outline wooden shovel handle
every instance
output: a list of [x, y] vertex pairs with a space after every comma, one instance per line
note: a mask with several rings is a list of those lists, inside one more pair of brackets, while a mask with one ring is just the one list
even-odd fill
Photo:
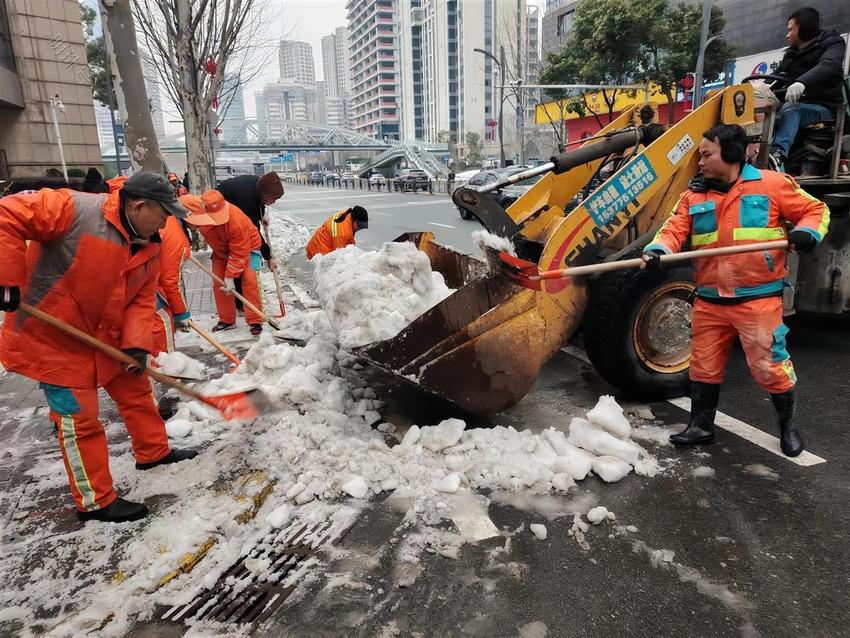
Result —
[[207, 332], [198, 326], [193, 320], [189, 319], [187, 323], [198, 334], [218, 350], [237, 366], [241, 364], [241, 360], [227, 349]]
[[[265, 313], [259, 309], [249, 301], [242, 295], [233, 289], [230, 293], [240, 300], [246, 307], [255, 313], [276, 330], [280, 329], [279, 325], [275, 322]], [[195, 257], [189, 254], [188, 259], [205, 272], [216, 282], [225, 287], [226, 283]]]
[[[686, 261], [711, 257], [769, 250], [784, 249], [788, 247], [788, 240], [779, 240], [736, 246], [730, 246], [708, 249], [687, 251], [668, 255], [660, 255], [660, 261], [664, 264]], [[562, 269], [558, 270], [542, 271], [538, 274], [529, 276], [529, 280], [536, 281], [543, 279], [557, 279], [571, 276], [586, 275], [631, 268], [640, 268], [644, 261], [640, 258], [634, 258], [625, 260], [606, 262]]]
[[[76, 328], [29, 304], [21, 302], [18, 309], [81, 341], [111, 357], [126, 364], [138, 365], [138, 361], [125, 353]], [[205, 398], [197, 392], [170, 376], [162, 373], [147, 365], [146, 371], [151, 377], [165, 385], [173, 388], [188, 396], [206, 403]]]

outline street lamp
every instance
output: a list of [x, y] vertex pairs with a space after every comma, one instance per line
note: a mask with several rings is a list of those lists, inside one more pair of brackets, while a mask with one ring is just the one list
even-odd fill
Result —
[[700, 48], [694, 75], [694, 88], [693, 109], [696, 110], [702, 103], [702, 90], [705, 52], [710, 43], [720, 37], [720, 34], [708, 38], [712, 5], [712, 0], [703, 0], [702, 13], [702, 19], [700, 37]]
[[505, 76], [505, 57], [504, 46], [500, 46], [500, 51], [501, 61], [488, 51], [480, 48], [474, 48], [473, 50], [490, 58], [500, 68], [500, 93], [499, 104], [498, 127], [498, 131], [500, 146], [500, 167], [505, 167], [505, 159], [503, 133], [503, 110], [504, 98]]
[[57, 111], [64, 113], [65, 111], [65, 107], [58, 93], [55, 95], [50, 97], [49, 102], [51, 110], [54, 129], [59, 152], [63, 175], [66, 183], [69, 181], [63, 148], [60, 130], [57, 115]]

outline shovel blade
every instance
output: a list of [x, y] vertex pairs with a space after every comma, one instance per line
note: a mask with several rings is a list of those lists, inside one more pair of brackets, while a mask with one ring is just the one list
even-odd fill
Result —
[[218, 409], [225, 421], [246, 420], [253, 419], [270, 411], [272, 406], [271, 402], [267, 396], [258, 389], [245, 391], [222, 395], [204, 397], [204, 403]]
[[490, 247], [486, 247], [485, 252], [488, 263], [492, 271], [500, 274], [515, 284], [534, 290], [542, 291], [542, 285], [538, 277], [540, 271], [535, 263], [519, 258], [504, 251], [499, 251]]

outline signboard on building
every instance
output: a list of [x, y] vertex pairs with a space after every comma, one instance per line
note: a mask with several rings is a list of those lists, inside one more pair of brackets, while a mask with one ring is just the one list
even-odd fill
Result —
[[732, 83], [735, 84], [739, 83], [745, 78], [752, 75], [768, 75], [773, 74], [781, 61], [785, 50], [784, 48], [780, 48], [765, 52], [739, 58], [734, 61], [732, 76]]
[[[618, 113], [629, 107], [650, 102], [655, 105], [665, 104], [669, 101], [663, 94], [659, 85], [652, 83], [650, 87], [648, 99], [644, 89], [620, 89], [615, 92], [613, 112]], [[581, 115], [573, 112], [565, 112], [566, 104], [574, 98], [568, 98], [564, 100], [557, 100], [538, 105], [535, 110], [535, 124], [542, 124], [564, 120], [580, 119]], [[586, 114], [591, 117], [593, 112], [599, 115], [607, 115], [608, 108], [602, 91], [593, 91], [585, 94], [585, 100], [590, 112]], [[606, 91], [610, 100], [611, 91]]]

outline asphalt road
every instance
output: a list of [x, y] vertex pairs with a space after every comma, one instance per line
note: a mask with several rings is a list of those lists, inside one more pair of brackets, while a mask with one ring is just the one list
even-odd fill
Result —
[[[588, 477], [569, 498], [507, 500], [495, 496], [488, 513], [493, 523], [509, 537], [465, 546], [455, 560], [426, 552], [421, 573], [409, 583], [398, 574], [407, 529], [402, 512], [381, 501], [374, 502], [342, 544], [347, 554], [328, 565], [327, 574], [349, 573], [349, 587], [329, 586], [327, 576], [319, 576], [308, 594], [279, 614], [265, 635], [363, 635], [600, 636], [850, 636], [850, 553], [848, 549], [850, 470], [848, 367], [850, 363], [850, 323], [792, 316], [789, 346], [799, 378], [797, 421], [810, 451], [823, 461], [799, 466], [759, 443], [759, 433], [778, 435], [769, 398], [750, 378], [740, 348], [734, 353], [722, 391], [720, 410], [752, 429], [745, 437], [720, 429], [716, 445], [686, 450], [647, 445], [667, 469], [652, 479], [632, 475], [613, 485]], [[370, 210], [371, 227], [357, 238], [360, 245], [371, 249], [405, 231], [432, 230], [442, 243], [472, 251], [469, 234], [478, 224], [461, 220], [446, 196], [362, 193], [289, 186], [282, 208], [316, 226], [331, 212], [357, 202]], [[516, 406], [492, 419], [471, 420], [471, 425], [506, 425], [538, 431], [549, 427], [566, 428], [571, 417], [591, 407], [600, 394], [615, 393], [581, 358], [580, 348], [557, 354], [543, 369], [531, 393]], [[437, 423], [454, 409], [385, 379], [375, 383], [389, 403], [384, 418], [400, 425]], [[586, 511], [590, 503], [602, 504], [617, 515], [616, 523], [589, 529], [584, 547], [569, 532], [575, 511]], [[667, 402], [650, 405], [658, 425], [676, 430], [687, 418], [687, 412]], [[546, 522], [549, 540], [537, 541], [528, 531], [528, 523]], [[292, 269], [307, 278], [310, 269], [301, 259]]]

